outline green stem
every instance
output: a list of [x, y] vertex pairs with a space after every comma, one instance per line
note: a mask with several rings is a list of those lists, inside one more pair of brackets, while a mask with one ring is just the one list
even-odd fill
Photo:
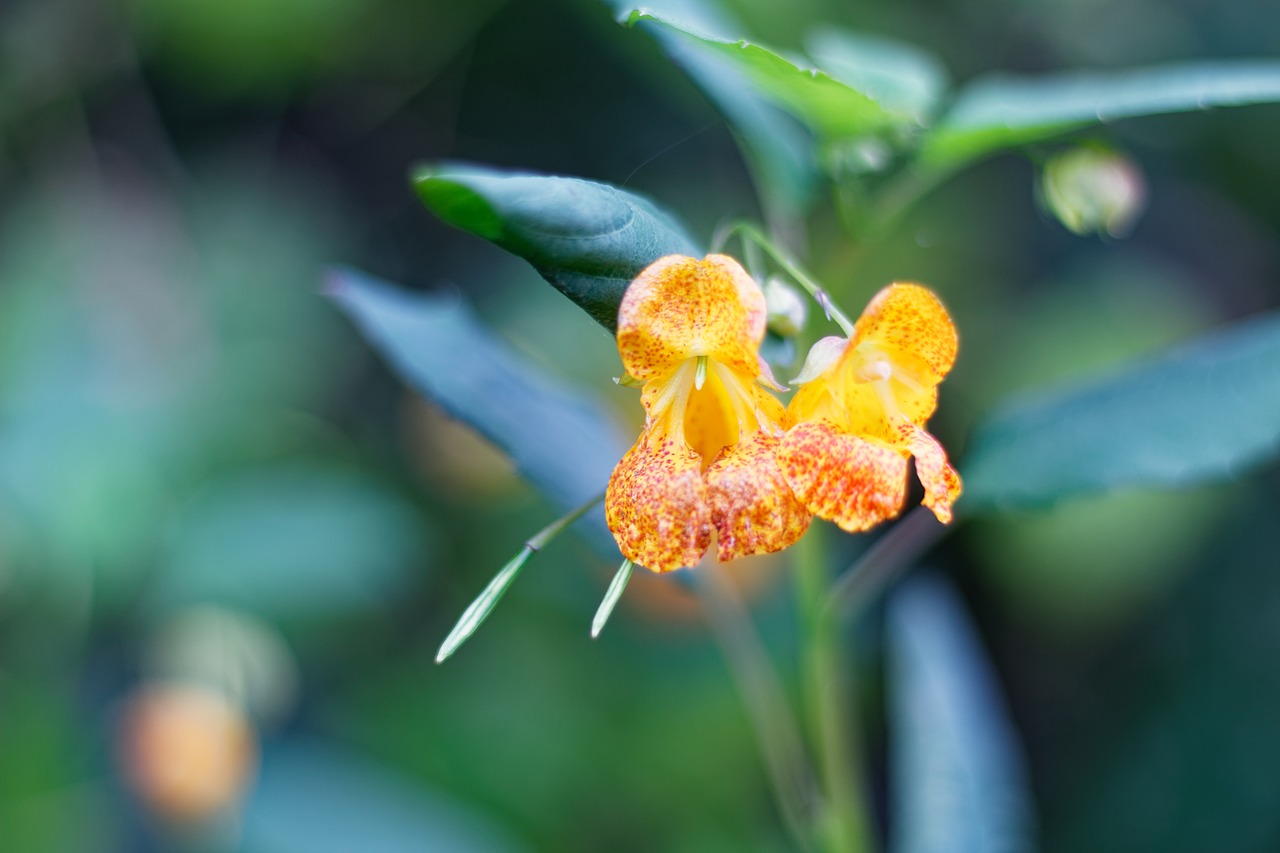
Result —
[[899, 225], [901, 221], [915, 206], [918, 202], [931, 193], [955, 173], [953, 168], [919, 167], [904, 170], [882, 189], [878, 195], [873, 209], [874, 213], [863, 234], [863, 243], [870, 245], [880, 242]]
[[776, 672], [745, 608], [724, 576], [724, 569], [718, 564], [708, 564], [690, 573], [710, 627], [727, 662], [757, 738], [773, 792], [786, 827], [797, 847], [805, 852], [814, 850], [814, 839], [811, 830], [814, 821], [816, 786], [812, 769], [807, 761], [799, 731]]
[[817, 302], [831, 320], [837, 323], [848, 337], [853, 335], [854, 323], [830, 298], [822, 286], [783, 250], [779, 248], [758, 228], [754, 224], [744, 221], [737, 221], [719, 230], [712, 244], [720, 248], [735, 235], [741, 236], [745, 245], [755, 245], [761, 249]]
[[889, 530], [831, 585], [822, 607], [822, 617], [837, 623], [844, 618], [855, 618], [893, 582], [948, 531], [950, 527], [939, 522], [928, 507], [918, 506]]
[[797, 580], [803, 631], [802, 651], [806, 706], [811, 740], [817, 752], [824, 799], [817, 829], [822, 848], [830, 853], [862, 853], [873, 849], [872, 830], [865, 806], [865, 796], [857, 769], [860, 765], [858, 747], [851, 735], [858, 728], [852, 700], [853, 692], [852, 666], [844, 649], [839, 621], [827, 605], [830, 580], [822, 528], [813, 528], [797, 546]]
[[525, 542], [526, 546], [533, 552], [539, 551], [555, 538], [566, 528], [603, 501], [606, 493], [601, 492], [568, 513], [548, 525]]

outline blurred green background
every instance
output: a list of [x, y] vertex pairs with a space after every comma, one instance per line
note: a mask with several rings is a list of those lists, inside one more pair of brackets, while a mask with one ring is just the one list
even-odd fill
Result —
[[[687, 589], [640, 576], [600, 641], [587, 640], [589, 620], [614, 565], [569, 535], [538, 559], [480, 634], [443, 667], [432, 663], [439, 641], [492, 573], [557, 512], [471, 434], [404, 390], [319, 291], [326, 266], [345, 262], [417, 288], [455, 290], [530, 361], [603, 397], [629, 431], [640, 423], [633, 392], [616, 388], [613, 340], [520, 261], [436, 222], [411, 194], [406, 177], [414, 161], [446, 157], [609, 181], [660, 199], [704, 239], [726, 216], [758, 216], [748, 175], [724, 121], [653, 43], [589, 0], [226, 0], [10, 0], [0, 12], [0, 849], [19, 851], [245, 850], [275, 853], [364, 850], [742, 851], [787, 849], [747, 719]], [[1274, 529], [1280, 486], [1271, 468], [1220, 486], [1179, 493], [1126, 493], [1070, 502], [1043, 514], [969, 523], [936, 555], [974, 612], [1026, 753], [1045, 851], [1256, 851], [1280, 849], [1280, 601]], [[817, 273], [852, 311], [888, 280], [922, 280], [940, 292], [960, 326], [963, 350], [934, 425], [958, 459], [973, 421], [1012, 392], [1092, 373], [1280, 302], [1280, 108], [1263, 107], [1120, 122], [1106, 133], [1147, 172], [1148, 210], [1125, 241], [1077, 238], [1037, 209], [1033, 162], [1009, 155], [989, 161], [930, 195], [853, 278], [833, 201], [821, 201], [809, 239]], [[1022, 71], [1275, 54], [1280, 11], [1249, 0], [955, 0], [933, 3], [738, 0], [733, 9], [754, 35], [785, 49], [820, 21], [917, 42], [940, 54], [958, 81], [997, 68]], [[739, 571], [783, 674], [795, 675], [795, 609], [784, 560], [755, 559]], [[872, 725], [868, 784], [881, 809], [887, 794], [880, 725]], [[197, 780], [167, 774], [166, 759], [191, 750]], [[875, 619], [852, 639], [874, 645]]]

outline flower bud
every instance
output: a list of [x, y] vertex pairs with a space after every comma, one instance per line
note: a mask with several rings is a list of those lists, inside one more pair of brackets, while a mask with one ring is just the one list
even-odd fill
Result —
[[785, 338], [793, 337], [804, 327], [807, 317], [807, 305], [803, 297], [792, 287], [776, 276], [768, 279], [764, 284], [763, 291], [766, 302], [768, 329], [778, 335]]
[[1119, 152], [1091, 147], [1078, 147], [1053, 156], [1045, 165], [1042, 174], [1039, 193], [1041, 202], [1067, 229], [1079, 235], [1098, 233], [1113, 237], [1123, 237], [1129, 232], [1145, 204], [1146, 188], [1144, 176], [1136, 164]]
[[144, 660], [145, 673], [154, 681], [204, 685], [216, 691], [240, 707], [258, 723], [277, 724], [287, 717], [297, 701], [300, 677], [298, 667], [291, 650], [275, 627], [247, 613], [210, 605], [204, 605], [180, 611], [162, 626], [150, 640]]

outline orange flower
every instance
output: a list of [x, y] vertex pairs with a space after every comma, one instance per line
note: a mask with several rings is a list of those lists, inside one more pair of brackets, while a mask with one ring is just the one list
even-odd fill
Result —
[[799, 539], [811, 518], [795, 499], [779, 470], [777, 453], [786, 415], [782, 404], [755, 383], [773, 380], [757, 351], [765, 332], [766, 304], [759, 285], [731, 258], [716, 254], [700, 260], [674, 255], [656, 260], [631, 283], [620, 305], [617, 336], [620, 355], [630, 377], [643, 383], [642, 400], [647, 415], [644, 431], [613, 472], [606, 494], [606, 518], [625, 558], [659, 573], [696, 564], [717, 535], [719, 560], [780, 550]]
[[878, 293], [856, 324], [851, 339], [829, 338], [816, 342], [796, 383], [803, 383], [786, 410], [794, 423], [781, 442], [778, 459], [790, 488], [809, 511], [851, 532], [863, 531], [898, 515], [905, 500], [908, 457], [915, 456], [917, 474], [925, 488], [924, 502], [944, 524], [952, 519], [952, 505], [961, 492], [961, 482], [938, 441], [923, 428], [937, 404], [937, 387], [954, 363], [958, 344], [955, 326], [934, 293], [916, 284], [893, 284]]

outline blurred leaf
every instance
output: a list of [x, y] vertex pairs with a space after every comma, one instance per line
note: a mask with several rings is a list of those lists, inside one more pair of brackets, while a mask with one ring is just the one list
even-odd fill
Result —
[[421, 853], [425, 851], [500, 851], [525, 849], [485, 816], [419, 786], [415, 786], [371, 762], [326, 747], [317, 742], [301, 741], [266, 751], [261, 776], [245, 813], [242, 848], [253, 853], [343, 853], [354, 850], [375, 850], [384, 853]]
[[[412, 294], [351, 270], [335, 270], [330, 279], [330, 294], [401, 378], [457, 418], [469, 424], [507, 453], [525, 478], [565, 509], [576, 508], [601, 491], [629, 444], [597, 402], [553, 380], [482, 327], [456, 297]], [[614, 553], [601, 513], [595, 512], [595, 541]]]
[[352, 32], [368, 13], [371, 0], [225, 0], [216, 4], [193, 0], [130, 0], [125, 4], [134, 30], [148, 51], [161, 57], [170, 69], [207, 92], [240, 98], [281, 99], [292, 85], [314, 76], [351, 49]]
[[1110, 377], [1018, 399], [1000, 409], [978, 429], [964, 468], [968, 509], [988, 510], [1045, 504], [1070, 495], [1131, 486], [1177, 487], [1223, 478], [1272, 457], [1280, 447], [1280, 316], [1270, 315], [1246, 321]]
[[[806, 213], [814, 198], [819, 175], [811, 134], [794, 118], [776, 107], [745, 79], [741, 68], [732, 57], [704, 49], [697, 41], [686, 38], [676, 31], [659, 27], [647, 27], [650, 33], [670, 59], [683, 70], [723, 114], [735, 133], [756, 182], [766, 210], [775, 211], [787, 219]], [[702, 30], [728, 32], [741, 27], [725, 11], [713, 3], [690, 0], [660, 0], [647, 6], [663, 18], [677, 18]], [[633, 8], [630, 2], [610, 0], [614, 9], [626, 23]]]
[[1032, 849], [1034, 816], [1020, 749], [999, 697], [997, 684], [960, 601], [949, 586], [937, 578], [915, 578], [889, 598], [887, 617], [888, 667], [886, 675], [890, 717], [890, 753], [893, 800], [890, 850], [894, 853], [1008, 853]]
[[69, 850], [89, 852], [120, 850], [123, 842], [119, 811], [106, 786], [99, 784], [104, 774], [102, 766], [95, 761], [102, 751], [96, 721], [85, 714], [85, 697], [68, 684], [58, 683], [58, 674], [43, 670], [34, 678], [17, 663], [11, 644], [6, 644], [7, 657], [0, 679], [0, 829], [5, 849], [30, 853], [58, 853]]
[[269, 617], [314, 612], [330, 613], [377, 606], [387, 601], [408, 569], [418, 568], [423, 556], [423, 521], [402, 498], [356, 472], [312, 467], [291, 467], [256, 471], [213, 483], [182, 510], [162, 559], [163, 574], [155, 584], [156, 601], [168, 606], [201, 602], [231, 604]]
[[836, 27], [825, 26], [813, 29], [806, 38], [805, 49], [810, 57], [839, 80], [866, 94], [887, 110], [909, 116], [920, 125], [928, 124], [939, 99], [948, 87], [948, 74], [937, 57], [914, 45], [887, 38], [859, 33]]
[[896, 128], [913, 120], [909, 115], [878, 102], [869, 94], [856, 88], [851, 81], [836, 76], [832, 69], [825, 70], [811, 67], [803, 62], [795, 62], [763, 46], [740, 39], [721, 38], [697, 30], [680, 22], [637, 8], [627, 18], [628, 25], [671, 33], [709, 54], [730, 58], [745, 83], [778, 106], [799, 118], [825, 139], [859, 138]]
[[[1020, 512], [984, 517], [972, 540], [985, 589], [995, 594], [1020, 630], [1042, 636], [1093, 642], [1142, 611], [1184, 577], [1185, 570], [1202, 555], [1206, 536], [1217, 528], [1239, 491], [1226, 487], [1171, 490], [1132, 489], [1079, 497], [1057, 504], [1051, 512]], [[1016, 300], [1003, 299], [970, 317], [969, 341], [985, 341], [982, 347], [969, 347], [949, 397], [951, 415], [965, 422], [1022, 392], [1077, 383], [1115, 372], [1200, 334], [1218, 310], [1187, 270], [1135, 247], [1119, 254], [1100, 245], [1092, 249], [1076, 248], [1073, 260], [1059, 261], [1052, 277]], [[1132, 531], [1160, 528], [1160, 536], [1135, 536]]]
[[631, 280], [649, 263], [667, 254], [701, 255], [695, 244], [679, 223], [644, 198], [607, 185], [578, 179], [508, 172], [456, 164], [435, 164], [417, 168], [412, 182], [425, 205], [445, 222], [482, 237], [529, 261], [548, 281], [609, 330], [614, 329], [620, 300]]
[[1097, 853], [1247, 853], [1274, 848], [1280, 836], [1280, 776], [1273, 771], [1280, 763], [1280, 681], [1272, 676], [1280, 651], [1280, 586], [1275, 581], [1275, 502], [1266, 487], [1251, 492], [1202, 553], [1199, 567], [1143, 615], [1140, 624], [1106, 640], [1081, 670], [1064, 678], [1057, 665], [1038, 689], [1049, 689], [1036, 704], [1055, 706], [1050, 724], [1058, 742], [1055, 761], [1064, 765], [1044, 787], [1046, 827], [1053, 826], [1053, 849]]
[[[985, 519], [973, 543], [984, 585], [999, 597], [1019, 630], [1026, 633], [1091, 642], [1133, 619], [1176, 586], [1204, 554], [1209, 538], [1235, 507], [1232, 489], [1226, 488], [1173, 491], [1134, 490], [1079, 498], [1044, 513], [1021, 513]], [[1160, 536], [1134, 536], [1134, 531], [1159, 529]]]
[[1, 551], [34, 569], [20, 573], [23, 586], [46, 586], [67, 600], [80, 601], [91, 581], [95, 611], [132, 603], [177, 499], [190, 495], [210, 470], [260, 460], [266, 436], [295, 450], [320, 443], [311, 438], [321, 421], [292, 409], [311, 410], [350, 361], [340, 341], [341, 322], [313, 292], [322, 253], [335, 251], [336, 231], [321, 224], [315, 184], [303, 196], [276, 182], [246, 188], [246, 177], [223, 173], [200, 182], [199, 204], [180, 209], [169, 195], [142, 182], [125, 190], [78, 177], [63, 190], [34, 190], [16, 197], [0, 228], [0, 502]]
[[1090, 125], [1131, 117], [1280, 101], [1280, 61], [1243, 61], [1176, 65], [1107, 72], [1070, 72], [1033, 78], [998, 75], [978, 80], [961, 90], [953, 106], [927, 139], [921, 157], [926, 162], [946, 168], [1003, 149], [1043, 140]]

